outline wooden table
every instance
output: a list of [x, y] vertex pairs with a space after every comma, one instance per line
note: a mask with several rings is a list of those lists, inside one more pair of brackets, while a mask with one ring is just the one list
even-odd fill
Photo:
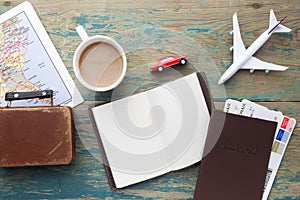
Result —
[[[130, 0], [105, 0], [101, 1], [91, 0], [61, 1], [35, 0], [31, 1], [53, 42], [84, 98], [85, 102], [74, 109], [76, 128], [76, 158], [72, 164], [67, 166], [53, 166], [0, 169], [0, 199], [72, 198], [127, 199], [192, 199], [197, 177], [199, 165], [194, 166], [116, 191], [110, 191], [100, 158], [100, 154], [86, 109], [90, 106], [108, 101], [113, 97], [120, 97], [143, 91], [174, 79], [174, 77], [166, 75], [154, 75], [149, 72], [149, 67], [162, 57], [168, 55], [189, 54], [189, 64], [184, 67], [178, 67], [175, 71], [181, 76], [189, 74], [195, 71], [206, 71], [215, 103], [218, 108], [222, 108], [227, 97], [240, 100], [244, 98], [258, 102], [272, 109], [281, 110], [284, 114], [297, 119], [297, 126], [286, 151], [270, 195], [270, 199], [300, 199], [300, 131], [299, 127], [300, 117], [300, 42], [300, 2], [296, 0], [280, 1], [261, 1], [189, 0], [185, 1], [171, 0], [134, 1]], [[88, 91], [76, 80], [72, 67], [72, 60], [75, 49], [81, 41], [75, 30], [78, 24], [83, 25], [90, 36], [100, 34], [113, 37], [124, 47], [128, 60], [128, 71], [125, 78], [122, 92], [115, 94], [111, 92], [99, 93]], [[268, 75], [261, 71], [251, 74], [247, 71], [240, 71], [225, 84], [225, 88], [216, 84], [220, 76], [232, 62], [232, 53], [228, 50], [232, 45], [232, 37], [228, 34], [232, 28], [232, 14], [237, 11], [244, 44], [248, 47], [268, 26], [269, 12], [273, 8], [278, 19], [288, 15], [283, 24], [292, 29], [292, 33], [282, 34], [274, 34], [269, 40], [255, 55], [260, 59], [291, 67], [286, 72], [272, 72]], [[0, 1], [0, 12], [2, 13], [22, 2], [20, 1]]]

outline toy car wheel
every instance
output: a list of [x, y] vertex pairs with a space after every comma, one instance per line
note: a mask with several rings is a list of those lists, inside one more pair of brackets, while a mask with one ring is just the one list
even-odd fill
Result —
[[182, 65], [186, 64], [186, 59], [181, 59], [180, 62], [181, 66]]
[[159, 72], [162, 72], [164, 68], [161, 66], [159, 66], [158, 69]]

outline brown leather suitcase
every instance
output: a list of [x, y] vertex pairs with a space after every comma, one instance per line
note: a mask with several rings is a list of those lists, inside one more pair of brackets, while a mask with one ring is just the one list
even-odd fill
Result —
[[[72, 108], [65, 106], [53, 106], [53, 90], [43, 90], [45, 91], [31, 92], [18, 92], [6, 93], [5, 100], [9, 102], [7, 107], [0, 108], [0, 167], [32, 166], [43, 165], [52, 165], [69, 164], [72, 160], [75, 154], [74, 131], [74, 126], [72, 112]], [[29, 98], [37, 98], [42, 99], [47, 98], [51, 98], [51, 106], [21, 107], [10, 107], [11, 101], [25, 99]]]

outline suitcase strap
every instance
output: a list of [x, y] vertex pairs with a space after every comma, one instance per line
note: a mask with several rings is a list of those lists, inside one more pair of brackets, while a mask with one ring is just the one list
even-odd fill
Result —
[[5, 94], [5, 101], [8, 101], [7, 107], [10, 107], [11, 103], [11, 101], [20, 100], [31, 99], [36, 98], [41, 99], [50, 98], [51, 100], [51, 106], [53, 106], [53, 90], [42, 90], [42, 91], [24, 92], [9, 92]]

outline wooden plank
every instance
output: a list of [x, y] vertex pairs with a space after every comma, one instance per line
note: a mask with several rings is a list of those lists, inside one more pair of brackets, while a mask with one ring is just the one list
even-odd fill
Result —
[[[68, 166], [37, 167], [0, 169], [0, 196], [3, 198], [16, 198], [20, 197], [25, 198], [85, 198], [92, 197], [96, 198], [135, 199], [145, 198], [154, 199], [192, 198], [196, 181], [198, 170], [198, 165], [193, 166], [186, 169], [164, 175], [142, 183], [134, 185], [124, 189], [113, 192], [109, 189], [106, 177], [101, 163], [100, 156], [93, 131], [87, 113], [88, 108], [102, 102], [87, 101], [75, 108], [74, 112], [76, 127], [76, 158], [72, 165]], [[288, 115], [297, 119], [298, 125], [292, 137], [272, 190], [270, 199], [281, 198], [300, 198], [299, 193], [299, 176], [296, 175], [300, 170], [300, 153], [299, 149], [300, 141], [299, 139], [300, 135], [300, 104], [295, 102], [286, 103], [282, 102], [261, 102], [261, 104], [273, 109], [277, 109]], [[223, 102], [216, 102], [217, 108], [222, 108], [224, 104]]]
[[[69, 166], [26, 168], [1, 169], [0, 174], [0, 187], [1, 189], [0, 196], [10, 198], [18, 197], [29, 198], [77, 198], [81, 197], [110, 198], [151, 198], [155, 199], [160, 198], [192, 198], [198, 171], [198, 165], [193, 166], [186, 169], [171, 173], [165, 175], [115, 192], [110, 191], [102, 165], [99, 159], [100, 155], [96, 142], [93, 131], [89, 122], [87, 111], [89, 107], [102, 102], [95, 102], [91, 101], [83, 104], [74, 109], [77, 134], [76, 141], [76, 158], [73, 164]], [[299, 127], [300, 123], [300, 107], [299, 103], [265, 102], [261, 102], [261, 104], [273, 109], [277, 109], [288, 115], [294, 115], [298, 122], [298, 126], [295, 131], [292, 137], [272, 190], [270, 199], [281, 198], [298, 198], [299, 180], [297, 173], [300, 169], [299, 161], [300, 151], [298, 151], [300, 131]], [[217, 108], [222, 108], [224, 102], [216, 102]]]
[[[227, 2], [223, 1], [189, 1], [185, 2], [171, 1], [142, 1], [138, 2], [126, 1], [99, 1], [68, 1], [60, 2], [54, 1], [43, 3], [39, 1], [32, 1], [33, 4], [52, 40], [73, 78], [76, 79], [72, 70], [72, 61], [73, 53], [81, 41], [74, 28], [81, 23], [86, 28], [89, 35], [103, 34], [111, 36], [118, 40], [124, 48], [128, 57], [129, 69], [126, 76], [127, 80], [134, 82], [133, 89], [146, 82], [157, 79], [147, 69], [160, 58], [166, 55], [188, 54], [190, 63], [187, 67], [177, 69], [178, 73], [183, 75], [199, 70], [204, 71], [208, 74], [210, 85], [215, 99], [226, 99], [217, 82], [220, 76], [232, 62], [232, 55], [228, 50], [232, 43], [232, 37], [228, 34], [232, 26], [232, 13], [238, 12], [239, 19], [243, 38], [246, 45], [250, 45], [267, 27], [269, 9], [273, 8], [278, 17], [289, 15], [284, 24], [293, 29], [292, 33], [282, 34], [274, 34], [256, 55], [260, 59], [284, 65], [290, 66], [289, 70], [282, 72], [272, 72], [267, 76], [262, 72], [257, 72], [251, 75], [246, 71], [240, 71], [225, 85], [227, 97], [238, 98], [244, 98], [271, 101], [283, 101], [288, 100], [297, 101], [300, 96], [300, 90], [299, 49], [299, 24], [298, 15], [300, 7], [296, 0], [287, 2], [278, 2], [271, 5], [267, 0], [259, 3], [244, 1]], [[110, 93], [94, 93], [82, 87], [76, 80], [76, 83], [87, 100], [101, 99], [106, 100], [110, 98]], [[20, 2], [15, 1], [10, 4], [10, 8]], [[145, 91], [150, 87], [143, 86]], [[237, 91], [237, 87], [244, 88]], [[159, 31], [168, 31], [163, 34]], [[168, 81], [174, 79], [168, 79], [162, 82]]]

